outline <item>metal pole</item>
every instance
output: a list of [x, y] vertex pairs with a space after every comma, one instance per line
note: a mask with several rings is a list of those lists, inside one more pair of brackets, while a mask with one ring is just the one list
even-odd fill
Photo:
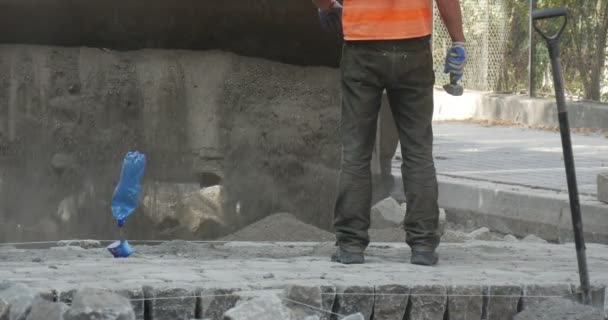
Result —
[[559, 44], [558, 39], [552, 39], [547, 41], [551, 61], [557, 105], [558, 109], [558, 115], [566, 173], [574, 235], [576, 248], [583, 303], [587, 305], [591, 305], [591, 292], [587, 262], [581, 211], [580, 208], [577, 183], [569, 125], [567, 109], [565, 99], [561, 63], [559, 53]]
[[534, 32], [533, 21], [534, 20], [532, 14], [536, 7], [536, 0], [529, 0], [529, 53], [529, 93], [530, 97], [536, 97], [536, 80], [535, 76], [536, 64], [536, 59], [535, 55], [536, 51], [536, 44]]

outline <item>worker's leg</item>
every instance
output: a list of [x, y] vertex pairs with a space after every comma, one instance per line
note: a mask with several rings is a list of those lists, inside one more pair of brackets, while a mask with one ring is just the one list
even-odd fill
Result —
[[337, 199], [335, 207], [335, 228], [337, 243], [343, 251], [363, 252], [369, 243], [368, 229], [370, 224], [371, 196], [371, 173], [370, 164], [375, 140], [378, 112], [380, 107], [383, 88], [376, 71], [382, 62], [382, 53], [360, 44], [346, 44], [344, 48], [341, 64], [342, 80], [342, 106], [340, 127], [342, 148], [342, 157]]
[[392, 111], [399, 131], [403, 159], [402, 168], [403, 179], [407, 202], [407, 211], [404, 226], [406, 233], [406, 240], [412, 249], [418, 251], [434, 251], [439, 243], [439, 237], [437, 233], [439, 212], [438, 203], [438, 188], [433, 157], [433, 132], [432, 128], [434, 76], [430, 46], [426, 41], [418, 40], [405, 49], [400, 54], [394, 55], [395, 71], [387, 89]]

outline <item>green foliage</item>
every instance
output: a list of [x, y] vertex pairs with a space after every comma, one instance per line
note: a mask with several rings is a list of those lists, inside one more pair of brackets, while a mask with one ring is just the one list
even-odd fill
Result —
[[[606, 64], [608, 20], [608, 0], [537, 0], [537, 7], [542, 8], [568, 6], [569, 12], [569, 22], [560, 43], [561, 51], [561, 59], [565, 84], [568, 97], [576, 99], [599, 100], [608, 102], [608, 82], [606, 76]], [[504, 6], [507, 13], [507, 24], [509, 28], [507, 35], [504, 62], [500, 71], [500, 78], [496, 90], [503, 92], [517, 92], [527, 90], [528, 86], [529, 14], [529, 1], [517, 0], [504, 0]], [[535, 33], [536, 43], [535, 50], [536, 64], [534, 71], [538, 92], [551, 94], [553, 90], [548, 52], [543, 39]], [[554, 29], [561, 21], [542, 22], [542, 28]], [[463, 0], [463, 15], [469, 14], [467, 10], [472, 11], [468, 7], [470, 0]], [[474, 34], [476, 27], [465, 25], [466, 32]], [[476, 11], [483, 11], [481, 7]]]

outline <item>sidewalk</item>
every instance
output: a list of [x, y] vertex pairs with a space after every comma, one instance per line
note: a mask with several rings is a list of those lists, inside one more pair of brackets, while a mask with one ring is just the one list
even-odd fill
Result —
[[[516, 127], [485, 126], [462, 122], [439, 122], [434, 124], [436, 165], [440, 182], [440, 204], [448, 210], [453, 220], [471, 220], [499, 231], [524, 236], [528, 233], [534, 233], [549, 240], [561, 241], [570, 238], [571, 226], [565, 171], [562, 155], [560, 132], [543, 131]], [[608, 242], [608, 206], [595, 200], [597, 174], [608, 169], [608, 140], [602, 135], [572, 134], [573, 145], [581, 205], [586, 232], [593, 241]], [[400, 150], [393, 163], [393, 175], [400, 180]]]

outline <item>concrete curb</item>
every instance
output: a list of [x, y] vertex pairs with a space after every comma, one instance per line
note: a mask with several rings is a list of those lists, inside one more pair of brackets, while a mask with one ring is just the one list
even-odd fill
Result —
[[[554, 99], [533, 98], [523, 95], [513, 95], [466, 91], [462, 97], [453, 97], [438, 88], [435, 92], [435, 108], [434, 121], [474, 119], [491, 120], [504, 120], [534, 126], [555, 127], [559, 126], [558, 121], [556, 104]], [[597, 130], [608, 130], [608, 105], [590, 102], [568, 102], [570, 126], [574, 128], [583, 128]]]
[[[464, 224], [471, 219], [476, 225], [485, 226], [495, 231], [522, 237], [532, 234], [536, 235], [546, 240], [562, 243], [573, 241], [572, 226], [568, 193], [533, 188], [443, 176], [438, 173], [439, 187], [439, 205], [446, 210], [447, 221]], [[580, 196], [580, 201], [586, 242], [608, 244], [608, 204], [597, 201], [594, 197]], [[405, 201], [400, 176], [395, 175], [395, 188], [390, 196], [401, 202]]]

